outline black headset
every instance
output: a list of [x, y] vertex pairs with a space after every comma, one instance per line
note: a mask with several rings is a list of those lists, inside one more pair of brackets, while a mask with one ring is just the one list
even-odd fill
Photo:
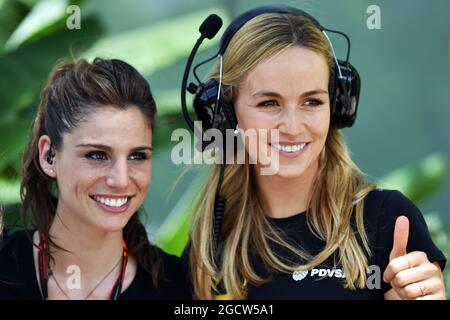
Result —
[[[218, 53], [211, 58], [199, 63], [194, 69], [194, 73], [199, 85], [192, 83], [186, 86], [189, 73], [195, 54], [204, 38], [212, 39], [216, 34], [222, 25], [222, 20], [216, 15], [212, 14], [203, 22], [199, 29], [201, 34], [188, 59], [184, 73], [181, 91], [181, 102], [183, 114], [190, 128], [194, 130], [194, 124], [189, 115], [186, 105], [186, 90], [194, 95], [193, 107], [197, 117], [202, 123], [203, 130], [217, 129], [223, 132], [228, 129], [235, 130], [237, 123], [233, 102], [228, 100], [221, 95], [222, 57], [234, 35], [250, 20], [262, 14], [273, 13], [287, 14], [309, 18], [317, 28], [323, 32], [331, 47], [335, 64], [329, 83], [329, 90], [331, 114], [330, 122], [332, 127], [338, 129], [352, 126], [356, 119], [357, 110], [361, 84], [360, 77], [356, 69], [349, 63], [350, 45], [350, 39], [345, 33], [322, 27], [318, 21], [307, 13], [296, 8], [284, 5], [266, 5], [245, 12], [233, 20], [225, 31], [221, 39]], [[220, 233], [220, 228], [226, 200], [220, 196], [221, 183], [223, 179], [224, 164], [223, 164], [216, 194], [214, 229], [214, 241], [217, 249]], [[198, 67], [216, 58], [220, 58], [220, 80], [212, 79], [202, 83], [195, 72]], [[338, 60], [335, 54], [333, 46], [326, 32], [335, 33], [344, 37], [347, 43], [347, 54], [345, 60]], [[201, 147], [203, 151], [206, 146], [204, 142]]]
[[[328, 40], [331, 47], [335, 61], [334, 69], [330, 78], [329, 86], [329, 90], [331, 114], [331, 126], [338, 129], [352, 126], [356, 119], [357, 110], [361, 84], [360, 77], [356, 69], [349, 63], [350, 41], [347, 35], [341, 32], [323, 28], [318, 21], [307, 13], [296, 8], [284, 5], [268, 5], [255, 8], [243, 13], [233, 20], [224, 33], [221, 39], [219, 51], [216, 56], [221, 57], [225, 52], [233, 36], [250, 20], [262, 14], [272, 13], [289, 14], [308, 18], [321, 30]], [[203, 130], [214, 128], [223, 131], [227, 129], [235, 129], [237, 124], [233, 101], [229, 101], [221, 95], [221, 86], [215, 78], [203, 83], [199, 81], [199, 85], [190, 84], [187, 90], [195, 95], [193, 105], [198, 120], [202, 121]], [[347, 52], [347, 56], [345, 61], [337, 59], [331, 42], [326, 33], [327, 32], [336, 33], [341, 35], [346, 39], [348, 48]], [[209, 59], [196, 66], [196, 68], [213, 59]], [[189, 117], [185, 120], [192, 123]]]

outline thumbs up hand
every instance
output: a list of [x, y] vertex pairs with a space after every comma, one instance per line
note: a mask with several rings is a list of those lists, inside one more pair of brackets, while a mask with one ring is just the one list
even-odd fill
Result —
[[392, 289], [387, 292], [385, 296], [386, 299], [445, 299], [445, 291], [443, 278], [441, 270], [437, 263], [433, 264], [428, 259], [426, 253], [419, 251], [408, 253], [406, 252], [409, 234], [409, 219], [405, 216], [401, 216], [397, 218], [394, 231], [393, 246], [389, 258], [390, 262], [384, 272], [383, 279], [386, 282], [391, 284]]

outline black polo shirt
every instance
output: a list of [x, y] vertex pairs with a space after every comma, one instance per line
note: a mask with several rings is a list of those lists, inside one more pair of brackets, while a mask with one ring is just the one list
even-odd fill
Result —
[[[248, 286], [248, 299], [383, 299], [384, 295], [391, 287], [382, 280], [384, 271], [389, 263], [389, 256], [392, 248], [395, 223], [399, 216], [404, 215], [408, 217], [410, 224], [407, 252], [418, 251], [424, 251], [431, 262], [438, 262], [443, 270], [447, 260], [442, 252], [436, 247], [431, 238], [425, 221], [419, 209], [408, 199], [398, 191], [384, 190], [374, 190], [365, 198], [364, 215], [364, 224], [369, 240], [369, 245], [373, 255], [367, 258], [369, 263], [368, 281], [364, 289], [351, 290], [344, 287], [345, 283], [345, 275], [338, 258], [333, 258], [322, 265], [307, 271], [297, 271], [289, 274], [276, 272], [267, 269], [257, 255], [253, 255], [251, 261], [257, 273], [271, 280], [260, 286]], [[326, 244], [321, 239], [317, 238], [307, 225], [306, 213], [300, 213], [289, 217], [278, 219], [269, 219], [270, 223], [278, 230], [289, 243], [314, 255], [320, 252]], [[277, 255], [288, 258], [299, 263], [306, 263], [277, 244], [273, 244], [273, 249]], [[355, 225], [352, 230], [356, 230]]]

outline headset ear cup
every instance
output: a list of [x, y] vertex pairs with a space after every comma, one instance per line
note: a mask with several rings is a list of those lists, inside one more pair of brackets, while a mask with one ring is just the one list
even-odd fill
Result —
[[202, 126], [205, 131], [211, 128], [213, 124], [214, 110], [215, 104], [216, 104], [218, 88], [218, 83], [215, 79], [211, 79], [205, 83], [202, 83], [198, 88], [196, 93], [195, 93], [193, 102], [194, 110], [198, 119], [202, 122]]
[[339, 121], [339, 114], [336, 109], [337, 107], [337, 99], [336, 99], [338, 91], [337, 85], [338, 71], [336, 65], [330, 77], [329, 86], [329, 92], [330, 114], [330, 121], [333, 126], [336, 126]]
[[225, 98], [221, 97], [220, 101], [221, 105], [221, 109], [222, 109], [225, 116], [224, 120], [225, 120], [223, 127], [224, 130], [229, 129], [233, 129], [234, 131], [237, 125], [237, 120], [234, 108], [234, 104], [232, 100], [228, 102]]
[[[224, 132], [227, 129], [235, 129], [237, 122], [233, 102], [228, 100], [221, 95], [217, 103], [217, 98], [219, 87], [218, 80], [212, 79], [200, 85], [194, 97], [194, 110], [199, 120], [202, 121], [203, 129], [206, 130], [213, 128], [218, 129]], [[218, 109], [217, 114], [215, 111], [216, 105]]]
[[332, 106], [332, 123], [334, 127], [340, 129], [340, 128], [351, 127], [354, 123], [356, 119], [360, 90], [360, 78], [357, 71], [350, 63], [346, 63], [339, 60], [339, 64], [342, 76], [342, 78], [339, 77], [339, 70], [335, 70], [335, 76], [333, 80], [334, 84], [334, 109]]
[[[221, 131], [224, 137], [226, 136], [226, 130], [229, 129], [234, 130], [237, 124], [237, 120], [234, 109], [233, 101], [227, 101], [226, 97], [221, 96], [217, 102], [217, 96], [219, 88], [218, 80], [212, 79], [200, 85], [194, 97], [194, 109], [198, 119], [202, 122], [203, 130], [213, 129], [217, 129]], [[203, 151], [209, 142], [205, 142], [202, 146]], [[216, 107], [219, 109], [215, 112]]]
[[356, 119], [360, 92], [361, 83], [359, 74], [356, 69], [348, 62], [343, 69], [342, 67], [344, 78], [343, 84], [345, 85], [344, 92], [342, 92], [346, 94], [342, 97], [342, 100], [345, 105], [345, 110], [342, 121], [342, 125], [346, 127], [351, 127], [354, 123]]

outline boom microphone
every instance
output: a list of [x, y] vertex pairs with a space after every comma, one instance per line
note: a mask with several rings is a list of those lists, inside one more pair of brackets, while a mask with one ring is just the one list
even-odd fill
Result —
[[[211, 14], [202, 23], [199, 28], [201, 35], [198, 39], [191, 52], [187, 61], [183, 77], [181, 89], [181, 104], [184, 117], [187, 123], [191, 130], [194, 130], [194, 124], [189, 115], [187, 110], [186, 101], [186, 95], [187, 81], [194, 57], [200, 45], [205, 38], [212, 39], [218, 32], [222, 25], [222, 19], [215, 14]], [[195, 89], [192, 90], [195, 91]]]

